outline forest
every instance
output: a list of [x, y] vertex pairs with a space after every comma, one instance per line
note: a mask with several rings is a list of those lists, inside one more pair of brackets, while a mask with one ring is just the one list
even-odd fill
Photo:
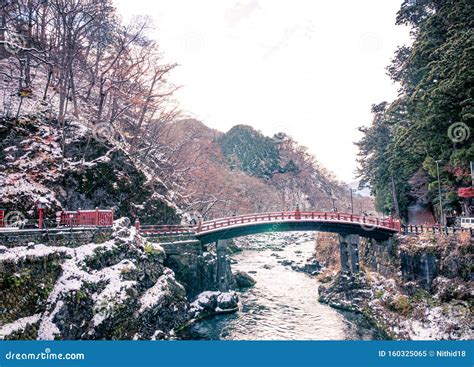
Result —
[[473, 42], [474, 8], [469, 0], [406, 0], [402, 5], [397, 15], [397, 24], [410, 26], [413, 45], [398, 47], [387, 71], [392, 80], [400, 84], [399, 97], [391, 102], [383, 101], [372, 106], [373, 120], [371, 127], [360, 127], [364, 137], [356, 143], [360, 150], [359, 157], [361, 185], [369, 185], [375, 197], [377, 210], [405, 218], [409, 207], [417, 204], [424, 205], [433, 210], [439, 219], [442, 206], [446, 215], [460, 215], [474, 208], [468, 205], [463, 208], [457, 193], [458, 188], [471, 185], [469, 162], [474, 160], [473, 130], [474, 126], [474, 46]]

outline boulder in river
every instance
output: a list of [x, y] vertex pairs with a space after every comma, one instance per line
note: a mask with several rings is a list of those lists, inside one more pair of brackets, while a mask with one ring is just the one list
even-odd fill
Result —
[[303, 269], [302, 271], [308, 274], [314, 275], [318, 274], [321, 270], [322, 268], [321, 264], [317, 261], [313, 259], [313, 260], [308, 261], [304, 264]]
[[238, 271], [234, 273], [234, 277], [236, 281], [237, 285], [239, 289], [252, 287], [257, 282], [250, 275], [242, 271]]
[[198, 319], [218, 314], [234, 312], [238, 310], [238, 295], [233, 291], [228, 292], [212, 291], [205, 291], [198, 295], [195, 301], [190, 304], [190, 316], [195, 319]]

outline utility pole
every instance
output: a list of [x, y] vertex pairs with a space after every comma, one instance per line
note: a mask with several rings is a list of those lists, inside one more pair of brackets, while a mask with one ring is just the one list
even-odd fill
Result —
[[474, 161], [471, 161], [470, 164], [471, 173], [472, 187], [474, 187]]
[[444, 226], [444, 215], [442, 199], [441, 190], [440, 178], [439, 167], [439, 162], [441, 162], [440, 160], [436, 160], [437, 175], [438, 185], [439, 196], [440, 210], [440, 225], [443, 226]]
[[397, 219], [401, 219], [399, 206], [398, 199], [396, 191], [395, 183], [393, 175], [391, 177], [392, 194], [394, 205], [394, 207]]
[[333, 210], [335, 212], [337, 212], [337, 209], [335, 204], [336, 198], [333, 191], [331, 189], [331, 194], [330, 199], [332, 200]]
[[355, 190], [351, 188], [350, 189], [351, 208], [351, 214], [354, 214], [353, 199], [353, 193]]

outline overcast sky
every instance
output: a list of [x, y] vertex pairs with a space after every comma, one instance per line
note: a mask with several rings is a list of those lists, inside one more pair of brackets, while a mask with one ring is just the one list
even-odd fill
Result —
[[284, 131], [309, 148], [319, 161], [341, 179], [349, 182], [353, 180], [357, 150], [353, 143], [361, 137], [356, 128], [371, 122], [370, 105], [396, 98], [398, 86], [392, 83], [385, 70], [397, 46], [410, 42], [407, 28], [395, 25], [395, 16], [403, 0], [320, 1], [316, 0], [162, 0], [158, 1], [136, 0], [114, 0], [125, 21], [133, 15], [150, 15], [157, 25], [153, 36], [158, 39], [166, 61], [176, 61], [180, 66], [172, 73], [172, 81], [182, 87], [176, 96], [183, 110], [211, 127], [225, 132], [236, 124], [248, 124], [268, 135]]

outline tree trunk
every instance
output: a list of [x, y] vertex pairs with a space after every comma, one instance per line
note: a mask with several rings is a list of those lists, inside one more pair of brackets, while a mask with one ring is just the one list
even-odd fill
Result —
[[394, 178], [395, 177], [391, 176], [391, 181], [392, 193], [394, 205], [396, 216], [397, 219], [401, 219], [399, 206], [398, 197], [396, 192], [396, 188]]
[[43, 101], [46, 101], [48, 89], [51, 81], [52, 75], [53, 74], [52, 67], [49, 67], [48, 72], [47, 82], [45, 87], [43, 97]]
[[77, 102], [75, 86], [73, 74], [72, 65], [70, 67], [69, 75], [70, 81], [70, 85], [73, 103], [73, 110], [74, 108], [73, 114], [75, 117], [79, 116], [79, 111]]

